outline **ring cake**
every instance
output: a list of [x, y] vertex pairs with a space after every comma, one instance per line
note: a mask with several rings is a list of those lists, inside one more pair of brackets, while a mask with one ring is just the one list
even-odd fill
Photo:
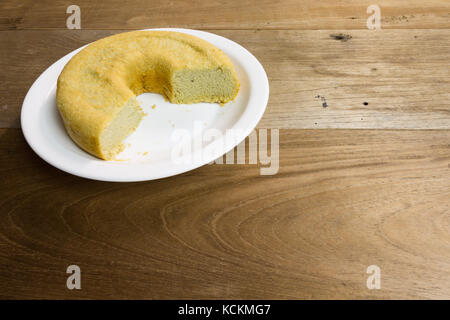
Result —
[[66, 129], [71, 138], [83, 149], [93, 155], [106, 160], [112, 160], [124, 147], [122, 142], [139, 124], [144, 114], [135, 96], [145, 92], [162, 93], [171, 103], [186, 104], [202, 102], [216, 102], [222, 104], [234, 100], [239, 90], [239, 82], [233, 64], [223, 52], [208, 42], [188, 34], [166, 31], [133, 31], [112, 36], [99, 40], [89, 45], [73, 57], [67, 64], [58, 78], [56, 101]]

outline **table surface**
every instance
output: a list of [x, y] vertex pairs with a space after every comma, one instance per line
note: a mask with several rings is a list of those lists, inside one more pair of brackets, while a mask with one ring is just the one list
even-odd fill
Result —
[[[81, 30], [66, 29], [68, 1], [1, 0], [0, 5], [0, 217], [0, 298], [149, 298], [156, 299], [201, 298], [248, 299], [349, 298], [450, 298], [450, 2], [445, 0], [380, 0], [382, 30], [367, 30], [367, 8], [373, 1], [299, 0], [180, 1], [176, 0], [96, 1], [76, 0], [81, 10]], [[118, 32], [155, 27], [180, 27], [207, 30], [236, 41], [252, 52], [264, 65], [269, 78], [271, 93], [267, 110], [257, 128], [279, 129], [279, 173], [263, 177], [258, 164], [210, 165], [172, 178], [138, 183], [108, 183], [82, 179], [57, 170], [40, 159], [27, 145], [20, 130], [19, 116], [23, 98], [36, 77], [61, 56], [89, 42]], [[67, 266], [74, 264], [80, 266], [82, 290], [66, 289]], [[366, 285], [369, 265], [379, 265], [381, 272], [381, 290], [369, 290]]]

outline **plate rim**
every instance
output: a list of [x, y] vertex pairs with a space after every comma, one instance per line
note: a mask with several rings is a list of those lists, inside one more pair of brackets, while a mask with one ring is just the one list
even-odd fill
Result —
[[[139, 176], [119, 175], [113, 175], [109, 169], [107, 174], [89, 172], [93, 169], [79, 168], [75, 168], [70, 164], [59, 161], [43, 150], [45, 147], [39, 145], [41, 140], [33, 135], [36, 131], [37, 121], [33, 121], [33, 103], [32, 99], [36, 95], [40, 85], [44, 85], [46, 81], [45, 77], [50, 75], [53, 69], [58, 67], [68, 56], [72, 56], [90, 44], [89, 43], [68, 53], [46, 68], [33, 83], [29, 89], [23, 101], [20, 118], [22, 131], [26, 141], [35, 153], [45, 161], [51, 165], [65, 172], [84, 178], [101, 181], [116, 182], [133, 182], [155, 180], [170, 177], [196, 169], [213, 161], [227, 153], [241, 142], [250, 134], [260, 121], [267, 107], [269, 96], [269, 83], [267, 75], [262, 65], [252, 53], [239, 44], [222, 36], [209, 32], [199, 30], [180, 28], [151, 28], [149, 29], [143, 29], [138, 31], [155, 31], [155, 30], [180, 32], [197, 36], [208, 41], [217, 46], [214, 42], [207, 38], [214, 38], [218, 39], [231, 49], [233, 48], [238, 50], [241, 64], [248, 76], [250, 87], [252, 87], [252, 82], [250, 78], [256, 78], [260, 87], [257, 88], [258, 92], [258, 96], [252, 101], [251, 93], [248, 101], [241, 116], [237, 120], [229, 129], [236, 129], [242, 132], [236, 140], [228, 141], [221, 139], [225, 146], [220, 153], [213, 153], [208, 157], [197, 163], [180, 164], [167, 171], [160, 174], [150, 173], [150, 174], [140, 171]], [[261, 105], [253, 110], [258, 112], [245, 117], [247, 108], [248, 110], [250, 105]], [[116, 169], [121, 168], [128, 163], [102, 161], [119, 165]], [[248, 70], [249, 66], [253, 68], [253, 74], [248, 74]], [[155, 164], [144, 164], [144, 168]], [[237, 144], [233, 141], [239, 141]], [[70, 59], [63, 64], [65, 65]]]

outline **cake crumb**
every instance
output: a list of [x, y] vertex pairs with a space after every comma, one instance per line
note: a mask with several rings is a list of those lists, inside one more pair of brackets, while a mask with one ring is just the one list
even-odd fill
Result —
[[155, 109], [156, 108], [156, 104], [153, 104], [152, 107], [152, 109]]

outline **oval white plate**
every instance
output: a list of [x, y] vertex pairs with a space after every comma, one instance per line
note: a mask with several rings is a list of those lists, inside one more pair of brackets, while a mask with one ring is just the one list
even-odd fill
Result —
[[[267, 76], [262, 66], [252, 54], [236, 43], [223, 37], [211, 33], [187, 29], [165, 28], [148, 30], [161, 30], [176, 31], [194, 35], [208, 41], [225, 52], [230, 57], [237, 71], [241, 86], [236, 100], [223, 106], [206, 103], [187, 105], [177, 105], [166, 102], [161, 95], [146, 93], [139, 96], [138, 100], [142, 102], [141, 106], [147, 114], [134, 133], [125, 140], [126, 148], [118, 157], [119, 161], [106, 161], [95, 158], [78, 147], [67, 134], [57, 109], [55, 98], [57, 79], [64, 66], [82, 47], [68, 54], [49, 67], [34, 83], [28, 92], [23, 103], [21, 114], [21, 124], [24, 135], [31, 148], [42, 158], [53, 166], [72, 174], [87, 178], [106, 181], [142, 181], [168, 177], [188, 171], [213, 161], [232, 149], [255, 129], [264, 112], [269, 98], [269, 88]], [[227, 132], [234, 135], [232, 139], [227, 136]]]

